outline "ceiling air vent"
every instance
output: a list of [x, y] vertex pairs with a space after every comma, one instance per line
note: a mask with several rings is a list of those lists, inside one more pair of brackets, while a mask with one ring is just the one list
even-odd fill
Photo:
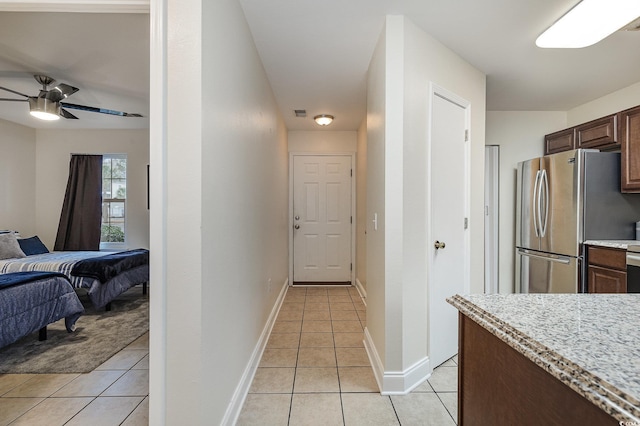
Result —
[[294, 109], [295, 116], [299, 118], [303, 118], [307, 116], [306, 110], [302, 109], [296, 109], [295, 111]]

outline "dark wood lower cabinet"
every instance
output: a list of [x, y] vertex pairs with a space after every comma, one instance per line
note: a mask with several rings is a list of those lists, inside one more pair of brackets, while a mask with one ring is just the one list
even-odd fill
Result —
[[588, 266], [588, 289], [589, 293], [627, 293], [627, 275], [626, 271], [621, 271], [595, 266]]
[[589, 426], [618, 425], [619, 422], [492, 334], [465, 315], [459, 313], [459, 365], [458, 424], [462, 426], [511, 425], [528, 426], [574, 425]]
[[626, 250], [614, 248], [591, 246], [587, 246], [587, 291], [590, 293], [627, 293], [626, 255]]

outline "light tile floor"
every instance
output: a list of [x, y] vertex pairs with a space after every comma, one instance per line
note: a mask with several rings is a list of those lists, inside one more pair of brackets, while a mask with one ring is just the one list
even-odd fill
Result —
[[238, 421], [238, 426], [257, 425], [263, 426], [298, 425], [436, 425], [440, 426], [455, 425], [457, 417], [457, 357], [452, 358], [434, 370], [430, 378], [407, 396], [380, 396], [376, 382], [363, 343], [366, 309], [356, 288], [305, 287], [289, 289], [273, 329]]
[[148, 380], [149, 376], [148, 347], [149, 338], [148, 332], [91, 372], [86, 374], [0, 374], [0, 425], [51, 426], [63, 425], [74, 426], [110, 426], [114, 425], [133, 426], [148, 426]]
[[[454, 425], [457, 417], [457, 356], [434, 370], [431, 378], [406, 396], [380, 396], [363, 343], [366, 310], [356, 288], [290, 288], [282, 306], [237, 424], [266, 426], [289, 425]], [[0, 374], [0, 425], [54, 426], [58, 425], [125, 426], [148, 426], [148, 332], [90, 373], [84, 374]]]

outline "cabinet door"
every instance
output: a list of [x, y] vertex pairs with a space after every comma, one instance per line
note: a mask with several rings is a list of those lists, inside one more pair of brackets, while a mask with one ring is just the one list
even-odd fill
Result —
[[621, 143], [621, 192], [640, 192], [640, 107], [636, 107], [619, 113], [619, 132]]
[[588, 268], [588, 293], [627, 293], [627, 281], [626, 272], [590, 265]]
[[575, 148], [575, 128], [570, 128], [553, 133], [545, 136], [545, 155], [571, 150]]
[[575, 128], [576, 148], [617, 149], [620, 145], [618, 137], [617, 113], [609, 116], [597, 119], [580, 125]]

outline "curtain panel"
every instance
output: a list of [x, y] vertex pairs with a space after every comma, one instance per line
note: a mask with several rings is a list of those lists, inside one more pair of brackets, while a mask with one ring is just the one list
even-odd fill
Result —
[[102, 210], [102, 155], [72, 155], [70, 165], [69, 176], [56, 239], [54, 247], [55, 251], [99, 250], [100, 245]]

